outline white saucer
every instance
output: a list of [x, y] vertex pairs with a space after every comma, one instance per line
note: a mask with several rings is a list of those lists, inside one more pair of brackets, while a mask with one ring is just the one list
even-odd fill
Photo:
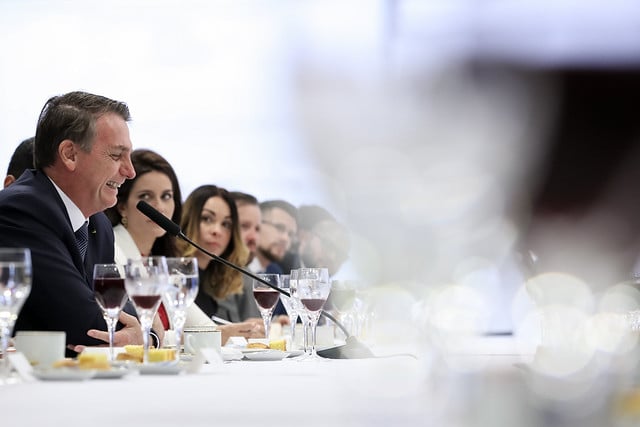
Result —
[[174, 362], [160, 362], [156, 363], [152, 363], [145, 365], [139, 365], [137, 368], [141, 375], [175, 375], [179, 374], [184, 370], [184, 366], [182, 364]]
[[33, 376], [41, 380], [50, 381], [80, 381], [87, 380], [95, 376], [96, 372], [95, 370], [89, 370], [69, 368], [50, 368], [48, 369], [34, 369], [32, 372]]
[[272, 349], [264, 348], [243, 348], [239, 349], [243, 354], [254, 353], [266, 352], [271, 350]]
[[97, 370], [92, 378], [97, 379], [114, 379], [121, 378], [131, 372], [131, 370], [127, 368], [123, 367], [114, 367], [108, 370]]
[[276, 361], [281, 360], [288, 356], [288, 353], [280, 350], [262, 350], [264, 351], [244, 353], [244, 356], [246, 359], [254, 361]]

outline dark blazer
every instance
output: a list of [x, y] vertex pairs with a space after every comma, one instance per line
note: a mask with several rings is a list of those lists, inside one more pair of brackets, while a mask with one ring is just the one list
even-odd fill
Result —
[[32, 288], [29, 296], [19, 314], [14, 330], [53, 330], [66, 332], [68, 344], [96, 345], [104, 343], [87, 336], [86, 332], [92, 328], [106, 330], [106, 325], [99, 307], [93, 297], [92, 268], [95, 263], [114, 263], [114, 238], [111, 224], [102, 211], [89, 218], [89, 243], [85, 262], [83, 263], [64, 203], [48, 177], [41, 171], [26, 171], [14, 184], [0, 192], [0, 247], [26, 247], [31, 250], [32, 264]]

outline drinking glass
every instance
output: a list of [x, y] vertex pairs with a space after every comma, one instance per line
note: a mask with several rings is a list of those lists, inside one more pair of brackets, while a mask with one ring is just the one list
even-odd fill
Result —
[[[290, 345], [292, 349], [295, 342], [295, 329], [298, 317], [298, 301], [292, 297], [288, 297], [284, 294], [280, 294], [280, 298], [289, 318], [290, 324]], [[281, 274], [281, 285], [282, 289], [288, 291], [290, 295], [295, 291], [295, 285], [292, 289], [291, 284], [291, 275]]]
[[298, 278], [296, 287], [298, 296], [302, 305], [310, 320], [310, 328], [312, 333], [311, 348], [311, 354], [304, 360], [325, 360], [317, 355], [316, 348], [316, 327], [322, 310], [331, 290], [331, 284], [328, 273], [328, 269], [324, 268], [300, 268], [298, 271]]
[[124, 267], [116, 264], [95, 264], [93, 274], [94, 293], [95, 299], [102, 311], [107, 326], [109, 337], [109, 353], [110, 361], [115, 361], [114, 350], [114, 335], [119, 315], [127, 300], [127, 293], [125, 288]]
[[31, 278], [32, 274], [31, 255], [30, 250], [26, 248], [0, 248], [0, 336], [2, 355], [2, 363], [0, 377], [3, 383], [8, 380], [10, 368], [7, 356], [7, 351], [15, 322], [21, 309], [31, 290]]
[[302, 305], [297, 290], [299, 269], [293, 269], [290, 273], [290, 291], [291, 297], [297, 309], [296, 311], [302, 322], [302, 348], [304, 353], [301, 355], [293, 358], [293, 360], [300, 361], [310, 356], [310, 346], [308, 341], [310, 320], [309, 315]]
[[168, 272], [166, 258], [163, 256], [154, 256], [135, 259], [128, 259], [125, 271], [126, 271], [125, 287], [128, 295], [135, 307], [140, 321], [143, 337], [143, 364], [148, 364], [148, 356], [150, 333], [153, 320], [161, 301], [162, 295], [168, 285]]
[[197, 258], [193, 257], [178, 257], [174, 258], [167, 258], [167, 265], [169, 276], [169, 283], [164, 293], [163, 298], [164, 303], [172, 319], [174, 334], [175, 332], [176, 354], [176, 360], [179, 360], [184, 325], [186, 320], [186, 316], [187, 308], [192, 304], [196, 297], [198, 292], [199, 283]]
[[331, 284], [331, 291], [328, 303], [336, 310], [338, 320], [353, 336], [353, 326], [350, 314], [355, 302], [356, 294], [356, 289], [359, 287], [356, 280], [333, 280]]
[[[272, 313], [278, 301], [280, 293], [271, 287], [255, 279], [253, 281], [253, 294], [257, 305], [263, 319], [265, 330], [265, 338], [269, 340]], [[278, 288], [280, 287], [280, 274], [259, 274], [256, 276]]]

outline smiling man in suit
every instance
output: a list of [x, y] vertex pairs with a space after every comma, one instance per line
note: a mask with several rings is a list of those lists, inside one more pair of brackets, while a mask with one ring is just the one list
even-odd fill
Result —
[[[130, 158], [132, 148], [127, 121], [131, 120], [127, 104], [104, 97], [84, 92], [72, 92], [48, 99], [39, 117], [34, 146], [34, 158], [35, 170], [26, 171], [13, 185], [0, 192], [0, 246], [30, 248], [32, 256], [33, 272], [31, 292], [18, 317], [15, 330], [58, 330], [66, 332], [68, 345], [96, 345], [108, 340], [102, 313], [94, 298], [92, 278], [93, 265], [97, 263], [112, 263], [114, 259], [114, 247], [112, 227], [103, 210], [116, 204], [119, 185], [136, 175]], [[121, 326], [115, 337], [115, 346], [142, 342], [139, 324], [136, 318], [125, 313], [120, 318]], [[83, 231], [84, 237], [77, 237]]]

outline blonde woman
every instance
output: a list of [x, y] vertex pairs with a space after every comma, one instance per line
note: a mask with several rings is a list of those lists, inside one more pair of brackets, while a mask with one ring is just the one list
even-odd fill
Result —
[[[182, 214], [181, 229], [186, 236], [208, 251], [236, 265], [245, 266], [250, 253], [241, 239], [236, 205], [227, 190], [213, 185], [204, 185], [195, 189], [185, 201]], [[243, 276], [239, 272], [212, 259], [204, 253], [182, 241], [177, 241], [182, 256], [193, 256], [198, 259], [199, 271], [199, 291], [195, 301], [199, 308], [208, 316], [217, 316], [234, 323], [223, 328], [223, 342], [226, 341], [224, 329], [229, 329], [229, 334], [260, 338], [264, 336], [264, 327], [261, 319], [256, 315], [257, 309], [252, 296], [243, 292]]]

